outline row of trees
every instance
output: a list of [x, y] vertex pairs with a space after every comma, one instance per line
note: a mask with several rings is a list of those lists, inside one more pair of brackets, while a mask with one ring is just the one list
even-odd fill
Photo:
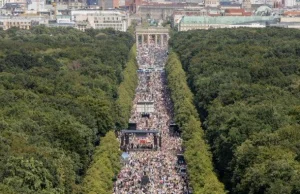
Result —
[[176, 33], [171, 41], [172, 47], [178, 54], [188, 77], [188, 83], [195, 96], [195, 103], [203, 121], [206, 139], [211, 145], [214, 163], [222, 180], [231, 193], [300, 193], [300, 170], [300, 144], [299, 140], [300, 122], [300, 40], [300, 31], [291, 29], [274, 28], [254, 29], [219, 29], [204, 31], [192, 31]]
[[[113, 184], [120, 169], [121, 152], [119, 148], [120, 147], [119, 142], [115, 135], [112, 131], [109, 131], [104, 138], [101, 139], [101, 144], [96, 148], [95, 153], [93, 157], [93, 161], [87, 172], [82, 184], [82, 188], [81, 193], [90, 194], [104, 194], [111, 193], [113, 189]], [[130, 50], [128, 62], [126, 63], [126, 67], [123, 72], [123, 80], [119, 86], [118, 91], [118, 97], [116, 101], [116, 111], [117, 115], [116, 120], [116, 124], [117, 128], [122, 129], [127, 128], [128, 122], [130, 115], [132, 106], [132, 102], [135, 94], [135, 89], [138, 83], [137, 72], [136, 49], [135, 44]]]
[[106, 136], [101, 139], [101, 144], [96, 149], [93, 157], [93, 161], [87, 172], [82, 184], [82, 193], [87, 194], [107, 194], [112, 192], [113, 188], [113, 181], [121, 168], [120, 163], [121, 152], [119, 148], [120, 147], [119, 142], [115, 135], [113, 131], [111, 131], [106, 134]]
[[201, 123], [198, 117], [197, 111], [193, 104], [193, 96], [186, 82], [186, 76], [184, 71], [182, 68], [180, 61], [175, 53], [171, 53], [169, 56], [166, 67], [168, 86], [171, 92], [171, 98], [174, 104], [174, 117], [175, 121], [179, 126], [182, 132], [184, 151], [185, 149], [184, 155], [187, 162], [189, 179], [190, 179], [190, 183], [193, 189], [195, 194], [218, 194], [225, 193], [223, 184], [219, 182], [213, 168], [211, 155], [209, 151], [209, 148], [204, 139], [204, 133], [201, 127]]
[[138, 82], [137, 72], [138, 66], [136, 59], [136, 46], [134, 45], [131, 50], [129, 54], [129, 58], [127, 64], [127, 65], [123, 73], [124, 78], [118, 89], [118, 98], [116, 102], [117, 114], [117, 120], [116, 127], [119, 129], [124, 129], [128, 127], [128, 121], [131, 115], [131, 113], [133, 102], [132, 104], [135, 94], [135, 90], [137, 86]]
[[0, 31], [0, 149], [0, 191], [5, 190], [14, 193], [34, 194], [53, 193], [76, 193], [81, 191], [79, 185], [89, 165], [94, 152], [95, 146], [99, 144], [99, 137], [103, 136], [118, 123], [116, 116], [116, 103], [119, 85], [123, 80], [123, 71], [128, 60], [128, 54], [133, 44], [133, 39], [130, 34], [111, 30], [89, 30], [84, 33], [72, 28], [48, 28], [39, 26], [29, 30], [24, 30], [12, 28], [6, 31]]

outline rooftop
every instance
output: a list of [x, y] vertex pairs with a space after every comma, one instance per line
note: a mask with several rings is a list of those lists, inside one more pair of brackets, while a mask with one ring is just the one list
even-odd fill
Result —
[[85, 10], [73, 10], [71, 11], [71, 15], [76, 15], [80, 14], [81, 15], [96, 14], [101, 15], [121, 15], [125, 14], [124, 12], [116, 10], [99, 10], [91, 9], [87, 9]]
[[217, 17], [203, 16], [187, 16], [183, 17], [180, 23], [183, 24], [225, 24], [229, 25], [234, 24], [242, 24], [255, 22], [259, 22], [276, 21], [277, 17], [271, 16], [221, 16]]
[[169, 33], [169, 29], [168, 28], [160, 27], [149, 27], [147, 28], [137, 27], [136, 30], [137, 33], [147, 33], [154, 32], [165, 33]]
[[136, 133], [134, 134], [141, 133], [159, 133], [159, 131], [155, 130], [121, 130], [121, 133]]

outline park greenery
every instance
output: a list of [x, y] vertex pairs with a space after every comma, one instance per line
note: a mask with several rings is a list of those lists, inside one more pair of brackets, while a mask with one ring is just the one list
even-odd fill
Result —
[[189, 182], [195, 194], [220, 194], [224, 193], [224, 186], [218, 179], [214, 171], [212, 163], [212, 159], [209, 148], [204, 139], [204, 134], [199, 117], [193, 102], [194, 97], [187, 84], [186, 80], [186, 76], [180, 61], [175, 53], [171, 53], [168, 58], [166, 68], [168, 87], [171, 93], [171, 98], [174, 104], [174, 120], [179, 126], [182, 132], [183, 144], [185, 152], [184, 151], [184, 156], [187, 163], [188, 170]]
[[131, 115], [132, 105], [133, 105], [133, 101], [135, 94], [135, 90], [137, 86], [138, 82], [138, 77], [137, 72], [138, 66], [136, 58], [136, 45], [134, 45], [131, 50], [129, 54], [129, 58], [125, 69], [123, 73], [123, 80], [118, 89], [118, 98], [116, 102], [116, 106], [117, 120], [116, 125], [117, 129], [126, 129], [128, 126], [128, 121]]
[[[113, 189], [113, 183], [116, 179], [117, 174], [121, 168], [120, 158], [121, 158], [120, 144], [114, 132], [110, 131], [99, 141], [101, 142], [100, 146], [96, 147], [95, 152], [93, 156], [92, 162], [87, 171], [83, 181], [80, 193], [89, 194], [104, 194], [111, 193]], [[130, 51], [128, 60], [122, 74], [123, 74], [123, 80], [120, 84], [118, 88], [118, 97], [116, 101], [116, 126], [118, 130], [123, 129], [128, 127], [128, 120], [129, 120], [132, 107], [132, 102], [134, 98], [135, 94], [135, 89], [138, 83], [137, 73], [136, 46], [134, 45]]]
[[[130, 51], [133, 45], [133, 37], [128, 33], [118, 32], [111, 29], [103, 30], [89, 30], [82, 32], [72, 28], [47, 28], [40, 25], [30, 30], [24, 30], [13, 28], [6, 31], [0, 31], [0, 146], [0, 193], [48, 194], [63, 193], [81, 193], [82, 187], [89, 190], [89, 185], [86, 180], [92, 180], [99, 177], [98, 185], [104, 185], [103, 190], [110, 189], [112, 185], [112, 179], [119, 168], [117, 161], [119, 156], [117, 140], [113, 133], [107, 131], [115, 129], [116, 124], [123, 123], [117, 115], [120, 110], [117, 102], [120, 96], [128, 101], [127, 92], [131, 97], [135, 78], [133, 54], [135, 47]], [[101, 169], [97, 169], [94, 164], [101, 164]], [[87, 175], [84, 183], [82, 180], [87, 171]], [[127, 86], [125, 82], [131, 82]], [[90, 165], [91, 169], [87, 170]]]
[[[241, 28], [239, 29], [220, 29], [201, 31], [202, 30], [175, 33], [170, 42], [173, 49], [178, 55], [187, 76], [188, 83], [195, 97], [194, 102], [200, 115], [205, 131], [205, 137], [211, 148], [215, 167], [221, 179], [230, 193], [264, 193], [268, 194], [287, 193], [295, 194], [300, 193], [300, 79], [300, 31], [291, 29], [275, 28], [255, 29]], [[188, 119], [187, 115], [196, 115], [193, 111], [188, 112], [189, 108], [185, 109], [178, 113], [174, 93], [172, 97], [175, 104], [175, 114], [182, 114], [183, 118], [177, 119], [178, 124]], [[191, 107], [191, 94], [186, 92], [177, 97], [188, 107]], [[186, 156], [189, 163], [190, 158], [188, 154], [202, 149], [203, 145], [198, 145], [191, 148], [195, 149], [189, 151], [189, 143], [185, 143], [187, 147]], [[193, 139], [195, 135], [188, 136], [193, 132], [189, 131], [182, 137]], [[177, 85], [176, 90], [187, 90], [183, 85]], [[194, 160], [202, 154], [207, 152], [194, 154]], [[173, 79], [175, 81], [182, 78], [183, 74]], [[189, 166], [189, 171], [193, 171], [193, 166]], [[197, 132], [201, 136], [201, 132]]]
[[120, 147], [119, 142], [115, 135], [114, 131], [109, 131], [106, 136], [101, 139], [101, 144], [96, 149], [93, 157], [93, 161], [87, 172], [82, 184], [82, 193], [87, 194], [108, 194], [112, 192], [113, 188], [113, 181], [116, 177], [121, 167], [120, 158], [121, 152], [119, 148]]

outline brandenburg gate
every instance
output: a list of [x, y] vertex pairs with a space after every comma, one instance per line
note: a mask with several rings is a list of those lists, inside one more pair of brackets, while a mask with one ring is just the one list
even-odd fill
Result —
[[168, 28], [160, 27], [150, 27], [146, 28], [138, 27], [136, 29], [136, 44], [137, 46], [140, 45], [143, 47], [146, 45], [150, 45], [150, 43], [154, 43], [156, 47], [158, 45], [163, 46], [168, 44], [169, 36], [169, 30]]

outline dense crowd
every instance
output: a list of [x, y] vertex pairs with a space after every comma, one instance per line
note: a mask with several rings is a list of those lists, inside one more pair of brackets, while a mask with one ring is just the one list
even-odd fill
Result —
[[[161, 145], [158, 149], [138, 150], [127, 149], [129, 155], [115, 182], [114, 194], [179, 194], [187, 192], [187, 183], [186, 176], [179, 173], [176, 167], [178, 163], [177, 154], [182, 152], [181, 147], [182, 141], [178, 134], [174, 134], [174, 131], [170, 131], [169, 126], [172, 121], [172, 103], [166, 85], [166, 76], [164, 70], [164, 66], [167, 59], [167, 50], [166, 46], [158, 47], [152, 42], [150, 45], [142, 47], [141, 44], [138, 48], [137, 60], [139, 65], [139, 83], [137, 88], [130, 122], [136, 123], [138, 130], [158, 130], [162, 140]], [[145, 118], [137, 109], [138, 102], [153, 102], [154, 106], [154, 112], [149, 113]], [[139, 144], [140, 137], [131, 135], [130, 140], [132, 148], [138, 148], [144, 146]], [[153, 135], [148, 135], [144, 143], [150, 147], [148, 148], [153, 148]]]

